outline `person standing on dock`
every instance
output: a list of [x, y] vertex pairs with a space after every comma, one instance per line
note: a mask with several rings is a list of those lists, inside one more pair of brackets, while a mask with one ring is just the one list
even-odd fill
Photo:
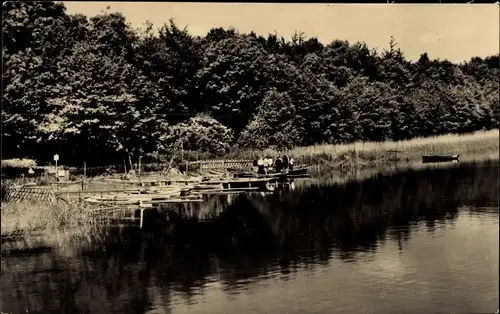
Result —
[[283, 164], [281, 158], [282, 157], [278, 157], [275, 162], [275, 169], [276, 173], [280, 173], [282, 170]]
[[283, 155], [283, 168], [285, 171], [288, 170], [289, 162], [287, 155]]
[[269, 169], [271, 165], [272, 162], [270, 157], [268, 156], [267, 155], [264, 159], [264, 166], [265, 174], [267, 175], [269, 173]]
[[264, 159], [261, 157], [260, 159], [259, 157], [258, 164], [258, 172], [256, 173], [260, 174], [264, 174], [264, 167], [265, 167], [264, 163]]
[[294, 160], [293, 157], [290, 157], [289, 162], [289, 170], [292, 171], [293, 169], [294, 164]]
[[254, 159], [253, 162], [252, 170], [254, 173], [258, 173], [258, 160], [256, 159]]

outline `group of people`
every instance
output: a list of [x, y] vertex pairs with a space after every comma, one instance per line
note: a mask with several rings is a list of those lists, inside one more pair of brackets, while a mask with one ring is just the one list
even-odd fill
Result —
[[294, 160], [291, 156], [290, 158], [286, 155], [281, 156], [283, 157], [279, 157], [274, 161], [271, 156], [267, 155], [269, 156], [263, 157], [253, 160], [253, 171], [259, 174], [269, 174], [270, 169], [274, 168], [275, 172], [278, 173], [289, 170], [293, 170]]

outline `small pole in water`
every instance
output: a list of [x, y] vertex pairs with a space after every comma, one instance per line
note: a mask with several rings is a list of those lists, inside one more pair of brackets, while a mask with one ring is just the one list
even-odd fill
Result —
[[182, 140], [181, 147], [181, 162], [185, 161], [184, 160], [184, 149], [183, 145], [184, 143]]
[[140, 176], [141, 172], [141, 162], [142, 156], [139, 156], [138, 165], [138, 173]]
[[84, 162], [84, 177], [82, 181], [82, 190], [86, 189], [85, 188], [86, 178], [86, 162]]
[[140, 213], [140, 226], [141, 230], [143, 226], [143, 221], [144, 209], [143, 205], [142, 200], [139, 201]]

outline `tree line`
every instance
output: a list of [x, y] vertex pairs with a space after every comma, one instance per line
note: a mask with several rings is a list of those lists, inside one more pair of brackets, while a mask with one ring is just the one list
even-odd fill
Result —
[[150, 23], [139, 29], [130, 26], [123, 15], [106, 11], [92, 17], [66, 14], [64, 4], [52, 2], [9, 2], [4, 5], [3, 15], [2, 158], [30, 157], [42, 162], [50, 161], [54, 153], [59, 152], [69, 164], [80, 164], [84, 161], [94, 164], [135, 163], [138, 158], [156, 158], [183, 149], [221, 155], [234, 148], [282, 148], [329, 143], [333, 144], [366, 141], [401, 140], [416, 137], [499, 128], [499, 55], [480, 57], [458, 64], [445, 60], [433, 60], [424, 52], [416, 62], [408, 60], [391, 37], [388, 49], [381, 51], [370, 49], [365, 43], [336, 40], [326, 44], [297, 32], [289, 41], [275, 33], [264, 36], [241, 33], [234, 29], [213, 28], [204, 36], [194, 36], [171, 20], [156, 31]]

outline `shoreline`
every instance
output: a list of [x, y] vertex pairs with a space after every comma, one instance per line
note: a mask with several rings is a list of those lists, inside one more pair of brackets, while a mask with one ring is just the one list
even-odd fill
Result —
[[[300, 147], [280, 151], [271, 149], [257, 150], [244, 150], [232, 152], [224, 156], [224, 159], [248, 159], [268, 155], [274, 158], [284, 155], [293, 156], [297, 165], [302, 164], [313, 167], [320, 166], [327, 170], [342, 168], [376, 168], [389, 163], [403, 163], [410, 164], [421, 162], [422, 155], [451, 155], [460, 154], [460, 162], [480, 161], [498, 157], [500, 150], [500, 129], [494, 129], [486, 131], [480, 131], [460, 135], [456, 134], [448, 134], [424, 138], [416, 138], [404, 141], [366, 142], [358, 142], [350, 144], [342, 144], [336, 145], [328, 144]], [[400, 161], [391, 161], [395, 156]]]
[[[430, 138], [419, 138], [403, 142], [357, 143], [346, 145], [321, 145], [297, 148], [283, 152], [294, 157], [297, 165], [304, 164], [310, 167], [313, 179], [339, 183], [354, 180], [362, 180], [379, 173], [386, 173], [391, 174], [412, 169], [435, 167], [437, 164], [422, 164], [421, 156], [425, 154], [460, 154], [460, 163], [446, 163], [440, 164], [436, 167], [446, 167], [462, 163], [495, 161], [499, 159], [499, 130], [491, 130], [462, 135], [447, 135]], [[88, 212], [62, 204], [56, 204], [52, 206], [23, 203], [19, 204], [6, 202], [2, 204], [2, 223], [1, 234], [2, 238], [13, 236], [26, 239], [35, 233], [37, 237], [59, 238], [68, 237], [68, 228], [79, 231], [73, 233], [85, 237], [85, 233], [94, 229], [97, 224], [94, 217], [90, 217]], [[246, 159], [253, 154], [268, 154], [274, 157], [283, 153], [277, 151], [265, 150], [246, 152]], [[387, 153], [392, 150], [399, 150], [398, 156], [400, 160], [396, 162], [388, 160]], [[325, 174], [331, 176], [326, 179]], [[332, 177], [339, 179], [332, 181]], [[1, 249], [4, 251], [4, 242]], [[61, 242], [58, 238], [55, 242]], [[48, 242], [54, 243], [53, 239]]]
[[415, 171], [422, 171], [436, 169], [445, 169], [477, 164], [483, 165], [487, 165], [494, 162], [498, 163], [500, 160], [500, 155], [498, 154], [492, 158], [470, 159], [466, 161], [456, 162], [432, 163], [407, 163], [409, 162], [387, 165], [383, 167], [371, 167], [352, 169], [348, 173], [336, 172], [335, 171], [321, 172], [320, 166], [311, 171], [314, 173], [309, 181], [304, 185], [339, 184], [346, 184], [350, 182], [363, 181], [379, 175], [384, 176], [389, 176], [404, 172]]

